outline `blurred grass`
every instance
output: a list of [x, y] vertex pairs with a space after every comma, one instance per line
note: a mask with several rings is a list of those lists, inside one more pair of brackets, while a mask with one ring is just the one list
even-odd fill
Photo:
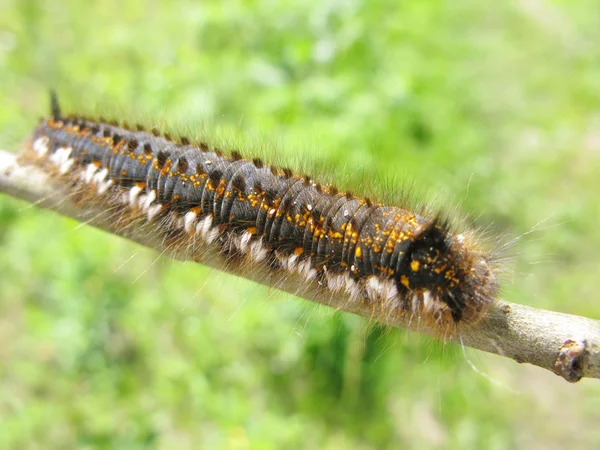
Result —
[[[47, 87], [56, 87], [67, 106], [115, 114], [121, 111], [194, 131], [202, 120], [226, 127], [246, 147], [277, 145], [283, 158], [301, 153], [323, 165], [339, 167], [334, 176], [346, 181], [361, 172], [363, 183], [395, 188], [389, 180], [413, 180], [419, 192], [442, 192], [483, 225], [515, 238], [545, 220], [541, 229], [515, 244], [504, 296], [512, 301], [598, 318], [599, 223], [600, 115], [600, 7], [595, 1], [561, 2], [526, 0], [496, 4], [481, 2], [315, 1], [68, 1], [2, 0], [0, 10], [0, 144], [15, 151], [47, 108]], [[0, 448], [359, 448], [593, 448], [600, 445], [600, 386], [592, 380], [570, 386], [551, 374], [470, 350], [468, 356], [480, 370], [501, 381], [499, 387], [473, 371], [458, 348], [397, 330], [382, 330], [352, 316], [335, 314], [282, 294], [196, 266], [160, 259], [151, 251], [2, 196], [0, 208]]]

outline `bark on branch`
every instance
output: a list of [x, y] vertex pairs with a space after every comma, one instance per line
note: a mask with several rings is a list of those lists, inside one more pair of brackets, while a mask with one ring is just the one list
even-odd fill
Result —
[[[461, 339], [466, 346], [511, 358], [520, 363], [529, 363], [549, 370], [571, 382], [575, 382], [584, 377], [600, 378], [600, 321], [587, 318], [544, 310], [498, 300], [483, 323], [476, 328], [462, 333], [462, 337], [449, 338], [456, 341]], [[106, 214], [92, 208], [82, 208], [68, 201], [61, 187], [51, 184], [44, 173], [33, 167], [19, 165], [12, 154], [0, 150], [0, 191], [47, 208], [134, 241], [142, 245], [161, 251], [176, 259], [184, 259], [184, 255], [173, 253], [143, 228], [121, 230], [113, 228]], [[333, 308], [356, 314], [392, 326], [430, 334], [430, 330], [424, 329], [416, 322], [382, 316], [374, 316], [371, 310], [324, 296], [320, 297], [307, 287], [305, 281], [291, 277], [287, 274], [279, 278], [273, 277], [266, 280], [258, 274], [242, 272], [231, 268], [216, 254], [207, 254], [201, 262], [212, 267], [280, 289], [311, 301], [315, 301]]]

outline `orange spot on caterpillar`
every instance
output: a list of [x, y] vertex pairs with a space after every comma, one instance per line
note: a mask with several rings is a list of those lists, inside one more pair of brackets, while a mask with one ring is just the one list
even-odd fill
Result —
[[402, 275], [400, 278], [400, 283], [408, 289], [410, 289], [410, 282], [406, 275]]

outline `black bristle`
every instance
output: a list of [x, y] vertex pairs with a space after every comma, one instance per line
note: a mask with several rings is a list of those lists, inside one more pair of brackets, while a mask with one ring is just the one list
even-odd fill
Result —
[[186, 173], [189, 167], [189, 163], [188, 160], [184, 157], [180, 157], [178, 161], [177, 168], [181, 173]]
[[62, 117], [59, 104], [57, 95], [55, 90], [51, 89], [50, 89], [49, 93], [50, 97], [50, 104], [51, 114], [54, 119], [58, 120]]

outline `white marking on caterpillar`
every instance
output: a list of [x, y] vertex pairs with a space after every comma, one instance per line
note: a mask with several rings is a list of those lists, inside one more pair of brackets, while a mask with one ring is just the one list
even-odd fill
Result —
[[108, 169], [104, 168], [99, 171], [93, 176], [93, 182], [98, 186], [102, 183], [103, 183], [106, 178], [108, 174]]
[[133, 208], [136, 208], [138, 204], [138, 198], [143, 189], [138, 186], [134, 186], [129, 190], [128, 201], [129, 205]]
[[246, 231], [242, 235], [241, 239], [240, 240], [239, 250], [244, 253], [246, 253], [250, 242], [252, 238], [252, 234]]
[[97, 188], [98, 194], [102, 194], [105, 192], [113, 185], [114, 181], [111, 179], [108, 180], [104, 182], [100, 182], [97, 184]]
[[32, 146], [33, 149], [40, 157], [45, 155], [48, 152], [49, 148], [48, 143], [49, 145], [49, 139], [46, 135], [41, 137], [37, 138], [34, 142]]
[[61, 147], [54, 151], [55, 152], [50, 155], [49, 160], [57, 166], [60, 166], [69, 159], [72, 149], [71, 147]]
[[341, 275], [331, 274], [326, 275], [327, 282], [327, 286], [332, 292], [336, 293], [342, 290], [345, 290], [346, 286], [346, 281], [344, 276], [340, 274]]
[[143, 193], [138, 196], [137, 204], [137, 208], [143, 211], [144, 205], [148, 196], [145, 194]]
[[63, 174], [67, 173], [74, 163], [75, 161], [72, 159], [68, 159], [62, 163], [59, 167], [59, 173]]
[[209, 215], [208, 216], [201, 220], [200, 220], [196, 226], [196, 234], [200, 234], [203, 239], [206, 239], [207, 234], [211, 227], [212, 223], [212, 217], [213, 216]]
[[209, 244], [211, 244], [217, 239], [219, 235], [219, 231], [217, 227], [214, 227], [207, 233], [205, 237], [205, 241]]
[[311, 269], [306, 272], [305, 277], [307, 281], [311, 281], [315, 279], [316, 278], [318, 273], [316, 269]]
[[74, 163], [74, 160], [69, 158], [73, 149], [70, 147], [61, 147], [50, 155], [49, 159], [54, 165], [58, 166], [59, 172], [61, 175], [66, 173], [71, 167]]
[[384, 279], [378, 276], [370, 276], [367, 280], [365, 288], [366, 288], [369, 294], [369, 297], [375, 297], [387, 302], [391, 299], [395, 299], [397, 297], [398, 293], [396, 285], [392, 280], [388, 279]]
[[308, 258], [308, 259], [299, 263], [297, 269], [298, 273], [308, 280], [312, 279], [316, 274], [316, 270], [314, 274], [315, 275], [311, 274], [312, 266], [312, 262], [311, 258]]
[[192, 211], [190, 211], [185, 214], [184, 219], [184, 230], [189, 234], [193, 234], [195, 231], [197, 214]]
[[261, 262], [267, 258], [268, 252], [260, 240], [256, 240], [250, 244], [250, 257], [256, 262]]
[[156, 198], [156, 192], [155, 190], [151, 190], [147, 195], [142, 206], [142, 211], [144, 212], [148, 212], [149, 208]]
[[360, 298], [361, 294], [360, 288], [357, 283], [353, 280], [349, 274], [344, 274], [345, 287], [346, 291], [349, 295], [350, 301], [355, 301]]
[[279, 264], [284, 270], [288, 270], [287, 264], [288, 262], [288, 257], [280, 254], [277, 251], [275, 254], [276, 258], [279, 263]]
[[160, 204], [154, 204], [149, 207], [147, 211], [147, 216], [149, 221], [153, 220], [161, 211], [164, 205]]
[[86, 167], [83, 178], [86, 183], [91, 183], [94, 176], [98, 170], [98, 168], [96, 165], [89, 163]]
[[423, 294], [423, 299], [424, 311], [428, 312], [432, 310], [436, 302], [436, 300], [434, 299], [429, 291], [424, 291]]
[[226, 246], [229, 246], [230, 249], [236, 248], [235, 249], [239, 250], [241, 243], [241, 236], [231, 236], [228, 243], [226, 241]]
[[288, 266], [288, 270], [292, 271], [296, 271], [298, 265], [299, 255], [295, 254], [291, 254], [293, 255], [289, 256], [287, 264]]
[[421, 300], [418, 294], [413, 294], [411, 303], [412, 307], [412, 312], [415, 314], [419, 314], [421, 311]]

